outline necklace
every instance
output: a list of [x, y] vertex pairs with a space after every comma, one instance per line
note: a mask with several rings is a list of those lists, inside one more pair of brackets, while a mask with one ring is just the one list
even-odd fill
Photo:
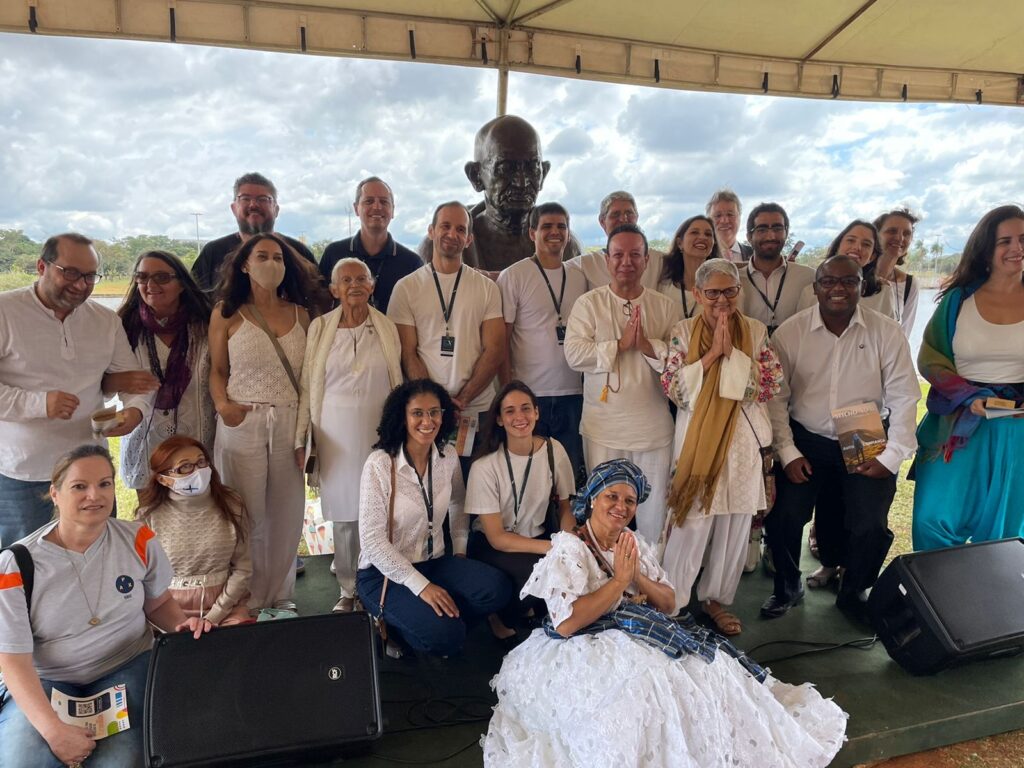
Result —
[[[89, 626], [93, 627], [98, 626], [101, 622], [98, 613], [105, 577], [107, 560], [100, 552], [101, 560], [101, 569], [99, 589], [97, 591], [95, 609], [89, 600], [78, 568], [75, 564], [73, 559], [70, 555], [60, 535], [59, 525], [53, 529], [55, 536], [65, 556], [71, 565], [75, 573], [78, 585], [84, 600], [89, 610], [90, 616], [88, 622]], [[102, 546], [106, 547], [106, 540]]]

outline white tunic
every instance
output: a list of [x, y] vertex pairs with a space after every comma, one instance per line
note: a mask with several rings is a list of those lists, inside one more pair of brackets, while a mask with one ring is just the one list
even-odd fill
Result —
[[355, 522], [359, 515], [359, 481], [365, 461], [377, 439], [376, 431], [385, 400], [390, 391], [387, 361], [383, 354], [378, 336], [367, 321], [356, 328], [338, 328], [326, 362], [323, 404], [320, 415], [317, 448], [320, 467], [321, 501], [325, 519], [335, 522]]
[[[640, 306], [644, 332], [654, 349], [656, 357], [648, 358], [636, 348], [618, 354], [618, 344], [628, 319], [623, 310], [625, 303], [606, 286], [589, 292], [578, 300], [568, 323], [564, 353], [571, 368], [584, 373], [584, 405], [580, 431], [583, 436], [600, 445], [619, 450], [644, 451], [666, 447], [671, 443], [673, 426], [659, 377], [664, 365], [670, 331], [682, 314], [681, 306], [656, 292], [645, 289], [639, 298], [630, 301], [633, 307]], [[602, 390], [608, 385], [606, 401], [601, 401]]]
[[[742, 413], [738, 414], [733, 436], [711, 505], [711, 510], [705, 511], [696, 500], [687, 515], [753, 514], [766, 507], [762, 473], [755, 470], [761, 466], [759, 446], [771, 446], [771, 426], [766, 405], [755, 402], [756, 389], [750, 386], [757, 378], [760, 367], [756, 360], [767, 345], [767, 328], [759, 321], [748, 319], [752, 335], [754, 359], [735, 347], [729, 358], [723, 359], [719, 384], [719, 395], [724, 398], [741, 401]], [[700, 360], [687, 365], [685, 361], [694, 320], [685, 320], [675, 325], [670, 342], [668, 362], [663, 376], [668, 396], [678, 407], [673, 452], [674, 461], [679, 455], [686, 433], [691, 424], [692, 409], [703, 386], [704, 370]]]

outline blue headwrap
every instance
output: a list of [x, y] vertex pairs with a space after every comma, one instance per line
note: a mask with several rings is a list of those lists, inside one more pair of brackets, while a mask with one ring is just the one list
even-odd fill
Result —
[[589, 514], [591, 500], [607, 487], [622, 483], [632, 486], [637, 495], [637, 503], [643, 503], [650, 495], [650, 484], [640, 468], [635, 464], [625, 459], [613, 459], [600, 464], [594, 468], [585, 486], [579, 490], [573, 504], [572, 512], [578, 524], [584, 522]]

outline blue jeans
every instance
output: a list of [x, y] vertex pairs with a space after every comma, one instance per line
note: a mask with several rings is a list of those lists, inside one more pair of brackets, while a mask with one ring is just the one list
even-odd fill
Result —
[[[449, 593], [459, 609], [459, 617], [438, 616], [431, 606], [404, 586], [389, 581], [384, 607], [384, 618], [390, 629], [396, 630], [415, 651], [444, 656], [454, 655], [462, 650], [468, 625], [480, 618], [503, 609], [512, 597], [512, 586], [505, 574], [486, 564], [460, 557], [445, 555], [440, 558], [413, 564], [416, 570]], [[379, 615], [383, 575], [374, 567], [359, 569], [357, 576], [357, 589], [361, 602], [372, 615]]]
[[564, 447], [573, 468], [576, 487], [583, 485], [587, 477], [580, 426], [583, 406], [583, 395], [578, 395], [537, 397], [540, 414], [536, 427], [537, 434], [554, 438]]
[[46, 524], [53, 518], [54, 508], [48, 495], [49, 481], [24, 481], [11, 478], [0, 474], [0, 545], [7, 546], [24, 537]]
[[[134, 768], [145, 765], [143, 745], [143, 709], [150, 652], [146, 651], [107, 675], [89, 684], [79, 685], [42, 679], [42, 686], [48, 701], [53, 687], [69, 695], [88, 697], [116, 684], [126, 684], [130, 728], [126, 731], [98, 740], [95, 749], [86, 762], [90, 768]], [[51, 752], [47, 743], [26, 718], [10, 694], [4, 688], [0, 702], [0, 764], [6, 768], [62, 768], [63, 764]]]

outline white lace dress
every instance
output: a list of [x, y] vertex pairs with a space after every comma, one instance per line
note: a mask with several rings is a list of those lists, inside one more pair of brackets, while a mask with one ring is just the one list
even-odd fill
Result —
[[[846, 715], [833, 701], [823, 698], [809, 683], [794, 687], [769, 676], [764, 684], [758, 683], [738, 662], [720, 651], [712, 664], [695, 655], [676, 660], [616, 629], [557, 641], [538, 629], [521, 645], [508, 654], [492, 684], [500, 699], [482, 743], [485, 766], [623, 768], [634, 766], [678, 768], [825, 768], [845, 741]], [[537, 565], [521, 593], [544, 598], [556, 626], [570, 615], [573, 600], [600, 587], [607, 579], [584, 544], [572, 534], [555, 534], [552, 549]], [[642, 570], [652, 579], [666, 582], [651, 545], [639, 538]]]

